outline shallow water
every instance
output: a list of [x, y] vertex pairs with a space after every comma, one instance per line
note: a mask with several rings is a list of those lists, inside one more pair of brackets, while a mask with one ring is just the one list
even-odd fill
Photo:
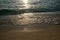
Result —
[[[41, 28], [45, 28], [44, 25], [47, 27], [49, 27], [50, 24], [51, 25], [60, 25], [60, 16], [57, 16], [56, 13], [60, 14], [58, 13], [60, 12], [44, 12], [38, 13], [34, 12], [36, 13], [23, 13], [14, 15], [10, 15], [0, 16], [0, 30], [4, 30], [2, 31], [7, 30], [5, 31], [14, 30], [23, 30], [21, 29], [25, 30], [23, 29], [29, 30], [27, 29], [31, 30], [35, 29], [33, 30], [38, 29], [39, 30]], [[46, 26], [47, 24], [48, 26]]]

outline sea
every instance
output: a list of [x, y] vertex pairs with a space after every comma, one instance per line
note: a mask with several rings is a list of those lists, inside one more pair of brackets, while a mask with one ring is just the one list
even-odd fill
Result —
[[[42, 28], [46, 28], [45, 27], [44, 25], [60, 25], [60, 0], [0, 0], [0, 29], [1, 31], [5, 31], [6, 29], [6, 31], [13, 30], [19, 30], [17, 29], [22, 30], [23, 29], [28, 30], [29, 29], [30, 30]], [[47, 27], [48, 27], [49, 26], [47, 26]]]

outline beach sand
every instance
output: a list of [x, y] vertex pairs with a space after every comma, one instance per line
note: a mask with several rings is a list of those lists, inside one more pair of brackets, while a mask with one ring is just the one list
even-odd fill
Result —
[[44, 28], [39, 28], [43, 30], [41, 30], [29, 32], [24, 31], [24, 32], [14, 30], [13, 32], [12, 30], [8, 32], [6, 31], [7, 32], [0, 31], [0, 40], [60, 40], [60, 25], [49, 25], [48, 28], [45, 24], [46, 27]]

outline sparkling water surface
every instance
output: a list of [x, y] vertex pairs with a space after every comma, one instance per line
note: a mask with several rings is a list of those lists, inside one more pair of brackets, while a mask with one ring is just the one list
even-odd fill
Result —
[[3, 9], [34, 9], [39, 10], [37, 9], [41, 10], [39, 9], [44, 10], [48, 10], [46, 9], [53, 10], [60, 10], [60, 0], [0, 0], [0, 10]]
[[[58, 13], [58, 12], [42, 12], [42, 13], [22, 13], [22, 14], [17, 14], [17, 15], [5, 15], [5, 16], [0, 16], [0, 30], [12, 30], [13, 29], [14, 30], [14, 29], [16, 30], [16, 29], [19, 29], [20, 30], [24, 29], [25, 31], [27, 30], [28, 31], [30, 30], [31, 31], [31, 30], [35, 30], [38, 29], [39, 30], [40, 28], [46, 28], [44, 25], [57, 25], [60, 24], [60, 16], [56, 16], [57, 15], [51, 14], [51, 13]], [[48, 15], [44, 13], [48, 13]], [[28, 30], [28, 29], [30, 29]], [[49, 14], [50, 14], [50, 15]], [[54, 16], [53, 16], [54, 15]], [[48, 27], [48, 26], [47, 27]]]

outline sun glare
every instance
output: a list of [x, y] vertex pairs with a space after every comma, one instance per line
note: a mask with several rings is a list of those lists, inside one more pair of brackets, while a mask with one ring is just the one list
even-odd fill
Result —
[[23, 0], [23, 1], [26, 5], [28, 2], [28, 0]]
[[23, 8], [26, 9], [30, 8], [30, 5], [27, 3], [30, 1], [26, 0], [22, 0], [22, 2], [23, 2], [25, 7]]

